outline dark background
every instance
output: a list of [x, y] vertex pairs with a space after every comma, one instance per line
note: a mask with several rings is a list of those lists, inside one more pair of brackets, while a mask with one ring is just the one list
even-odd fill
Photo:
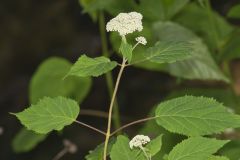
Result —
[[[1, 0], [0, 3], [0, 125], [4, 130], [3, 135], [0, 136], [0, 160], [37, 160], [50, 159], [63, 148], [62, 141], [65, 138], [69, 139], [78, 145], [78, 154], [71, 155], [67, 155], [62, 159], [83, 159], [83, 156], [87, 154], [88, 150], [92, 149], [98, 144], [102, 142], [104, 138], [92, 131], [81, 127], [76, 124], [66, 128], [62, 134], [51, 133], [49, 137], [31, 152], [20, 154], [14, 154], [11, 147], [11, 142], [14, 136], [22, 126], [15, 117], [11, 116], [8, 112], [19, 112], [29, 105], [28, 96], [28, 88], [30, 79], [37, 67], [42, 61], [51, 56], [58, 56], [67, 58], [72, 62], [76, 61], [80, 54], [86, 54], [92, 56], [101, 56], [101, 44], [97, 24], [94, 24], [87, 14], [82, 14], [82, 9], [77, 0], [42, 0], [38, 1], [28, 0]], [[124, 75], [121, 84], [119, 92], [119, 101], [124, 123], [132, 120], [141, 118], [146, 116], [150, 109], [149, 107], [160, 101], [168, 94], [169, 90], [176, 88], [176, 79], [167, 75], [133, 68], [129, 68]], [[94, 80], [93, 86], [91, 92], [87, 98], [82, 104], [81, 108], [102, 110], [107, 111], [107, 107], [109, 103], [109, 99], [104, 77]], [[224, 15], [229, 8], [238, 1], [236, 0], [213, 0], [213, 6], [219, 13]], [[98, 128], [105, 129], [106, 123], [105, 119], [81, 117], [81, 121], [94, 125]], [[126, 131], [133, 134], [136, 127]], [[113, 74], [116, 75], [116, 69]], [[138, 108], [141, 104], [141, 110]], [[145, 85], [150, 83], [152, 85]]]

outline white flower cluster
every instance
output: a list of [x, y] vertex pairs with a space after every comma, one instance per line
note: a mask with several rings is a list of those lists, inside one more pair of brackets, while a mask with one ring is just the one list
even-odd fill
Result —
[[109, 21], [106, 26], [106, 30], [109, 32], [110, 31], [115, 31], [119, 32], [120, 36], [124, 36], [135, 31], [142, 31], [143, 27], [142, 24], [142, 20], [143, 16], [139, 13], [135, 12], [131, 12], [129, 13], [121, 13], [119, 14], [114, 18]]
[[141, 149], [141, 147], [149, 142], [150, 142], [150, 138], [148, 136], [140, 135], [136, 135], [129, 143], [130, 148], [133, 149], [133, 147], [140, 147]]
[[63, 143], [65, 147], [68, 151], [68, 152], [74, 154], [72, 153], [76, 153], [78, 149], [76, 145], [70, 141], [66, 139], [65, 140], [64, 138]]
[[147, 44], [147, 40], [144, 38], [146, 37], [140, 36], [135, 39], [138, 43], [145, 45]]

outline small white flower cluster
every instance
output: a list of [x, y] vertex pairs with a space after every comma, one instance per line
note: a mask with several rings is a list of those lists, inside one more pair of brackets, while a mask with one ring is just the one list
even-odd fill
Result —
[[130, 148], [133, 149], [133, 147], [140, 147], [141, 149], [141, 147], [149, 142], [150, 142], [150, 138], [148, 136], [140, 135], [136, 135], [129, 143]]
[[119, 14], [114, 18], [109, 21], [106, 26], [106, 30], [109, 32], [110, 31], [115, 31], [119, 32], [120, 36], [124, 36], [130, 33], [132, 33], [136, 31], [142, 31], [143, 27], [142, 24], [142, 20], [143, 16], [139, 13], [135, 12], [131, 12], [129, 13], [121, 13]]
[[147, 44], [147, 40], [144, 38], [146, 37], [140, 36], [135, 39], [138, 43], [145, 45]]
[[63, 143], [65, 147], [68, 151], [68, 152], [73, 154], [77, 152], [78, 149], [76, 145], [70, 141], [66, 139], [65, 140], [64, 138]]

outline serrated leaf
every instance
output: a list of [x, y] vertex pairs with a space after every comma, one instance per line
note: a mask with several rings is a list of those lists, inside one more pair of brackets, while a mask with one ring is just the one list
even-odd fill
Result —
[[123, 56], [124, 57], [129, 61], [127, 62], [130, 62], [132, 58], [132, 54], [133, 48], [131, 45], [126, 42], [125, 42], [122, 40], [121, 44], [119, 49]]
[[[49, 97], [64, 96], [74, 98], [77, 102], [81, 103], [88, 93], [90, 89], [91, 85], [91, 78], [87, 77], [70, 77], [64, 80], [63, 78], [69, 70], [72, 64], [64, 58], [56, 57], [51, 57], [44, 61], [40, 64], [37, 70], [32, 77], [30, 83], [30, 89], [29, 98], [32, 104], [36, 103], [45, 96]], [[16, 135], [13, 139], [12, 146], [15, 152], [25, 152], [29, 151], [35, 147], [39, 143], [48, 136], [41, 134], [36, 134], [35, 132], [22, 128]]]
[[[151, 154], [151, 159], [161, 150], [162, 144], [162, 136], [164, 135], [160, 135], [158, 136], [154, 139], [153, 139], [145, 146], [143, 147], [145, 147], [147, 151], [147, 155], [148, 153], [150, 157]], [[140, 151], [139, 148], [135, 148], [132, 150], [130, 150], [134, 153], [135, 157], [134, 159], [137, 160], [146, 160], [146, 156], [143, 154], [144, 153]]]
[[70, 69], [72, 64], [70, 62], [63, 58], [55, 57], [51, 57], [41, 63], [32, 77], [30, 83], [30, 89], [29, 98], [32, 104], [36, 104], [39, 100], [45, 96], [49, 97], [64, 96], [72, 98], [81, 103], [88, 93], [90, 89], [91, 85], [91, 78], [87, 77], [70, 77], [63, 80], [63, 77], [67, 74]]
[[44, 134], [37, 134], [32, 131], [30, 131], [24, 128], [22, 128], [19, 133], [15, 136], [13, 141], [12, 144], [12, 145], [14, 152], [19, 153], [23, 152], [27, 152], [29, 151], [46, 138], [46, 135]]
[[[95, 150], [90, 151], [88, 155], [86, 156], [85, 157], [86, 160], [102, 160], [103, 158], [103, 153], [104, 143], [103, 143], [99, 145], [94, 149]], [[107, 154], [109, 155], [113, 145], [115, 142], [116, 141], [115, 138], [112, 138], [109, 140]]]
[[117, 66], [117, 63], [114, 61], [109, 61], [111, 60], [103, 56], [95, 58], [91, 58], [86, 56], [87, 55], [82, 55], [78, 60], [71, 68], [67, 76], [71, 75], [81, 77], [85, 77], [92, 76], [96, 77], [108, 72]]
[[[129, 144], [129, 139], [126, 137], [121, 135], [117, 137], [117, 140], [115, 144], [114, 144], [110, 153], [110, 156], [112, 160], [120, 160], [124, 159], [129, 160], [146, 160], [146, 158], [143, 153], [139, 150], [139, 148], [130, 149]], [[152, 156], [153, 156], [158, 153], [161, 149], [162, 143], [162, 135], [159, 136], [149, 142], [145, 147], [149, 152], [151, 155]]]
[[233, 18], [240, 18], [240, 4], [236, 5], [234, 5], [230, 10], [227, 15], [228, 17]]
[[186, 88], [178, 90], [173, 91], [167, 96], [167, 100], [183, 96], [187, 95], [198, 96], [202, 96], [206, 97], [213, 98], [220, 102], [229, 109], [231, 109], [237, 112], [240, 104], [240, 100], [238, 96], [234, 93], [232, 89], [221, 88], [217, 88], [213, 87], [215, 88]]
[[163, 135], [160, 135], [154, 139], [150, 141], [150, 143], [146, 145], [146, 147], [150, 152], [151, 156], [153, 156], [157, 154], [161, 149], [162, 145], [162, 139]]
[[[164, 142], [162, 146], [160, 151], [155, 155], [152, 158], [152, 160], [156, 160], [163, 159], [164, 155], [170, 151], [175, 144], [181, 141], [182, 141], [182, 136], [177, 135], [179, 134], [174, 134], [170, 132], [169, 132], [162, 127], [159, 126], [156, 122], [157, 121], [152, 120], [151, 121], [145, 122], [144, 125], [138, 133], [139, 134], [155, 136], [161, 134], [165, 135], [164, 136]], [[154, 117], [155, 113], [156, 106], [154, 106], [151, 110], [150, 115], [149, 113], [148, 117]]]
[[158, 124], [171, 132], [173, 132], [189, 136], [209, 135], [214, 133], [218, 133], [228, 128], [235, 128], [240, 127], [240, 116], [234, 114], [229, 112], [222, 104], [210, 98], [201, 97], [187, 96], [176, 98], [159, 104], [156, 110], [156, 116], [159, 116], [156, 120]]
[[174, 42], [182, 41], [186, 41], [192, 44], [192, 55], [193, 56], [188, 59], [174, 63], [169, 64], [164, 69], [172, 75], [188, 79], [192, 79], [215, 80], [221, 80], [227, 82], [229, 82], [229, 80], [221, 71], [212, 57], [207, 47], [202, 41], [199, 37], [198, 37], [191, 31], [176, 23], [170, 22], [159, 22], [154, 24], [154, 31], [155, 35], [159, 40], [166, 41], [176, 41]]
[[192, 49], [191, 48], [191, 44], [187, 42], [178, 42], [162, 41], [158, 41], [154, 46], [149, 48], [146, 52], [144, 56], [146, 57], [146, 59], [152, 62], [159, 63], [171, 63], [189, 58], [191, 57], [191, 53]]
[[173, 149], [169, 154], [168, 156], [168, 160], [205, 160], [207, 159], [219, 149], [229, 141], [225, 140], [219, 140], [206, 138], [200, 137], [195, 137], [193, 138], [189, 138], [176, 145]]
[[77, 103], [73, 100], [66, 98], [62, 97], [58, 97], [54, 98], [44, 97], [46, 98], [41, 99], [37, 104], [33, 105], [21, 112], [14, 114], [20, 120], [23, 125], [29, 129], [41, 134], [45, 134], [53, 130], [55, 130], [59, 131], [63, 129], [63, 127], [69, 125], [75, 121], [79, 113], [80, 109]]
[[129, 146], [129, 139], [126, 137], [121, 135], [117, 137], [117, 140], [115, 144], [114, 144], [110, 153], [111, 160], [131, 160], [135, 158], [135, 154], [132, 151]]
[[229, 158], [221, 156], [211, 156], [211, 157], [207, 159], [209, 160], [229, 160]]
[[[193, 2], [188, 4], [187, 4], [181, 12], [174, 20], [175, 22], [179, 23], [185, 27], [190, 29], [202, 38], [204, 39], [204, 42], [206, 42], [211, 51], [214, 51], [227, 41], [229, 37], [228, 38], [229, 34], [233, 31], [233, 26], [226, 21], [224, 17], [217, 13], [216, 11], [212, 10], [208, 12], [207, 9], [200, 6]], [[209, 14], [211, 14], [212, 18], [213, 19], [209, 18]], [[197, 21], [196, 19], [197, 16]]]

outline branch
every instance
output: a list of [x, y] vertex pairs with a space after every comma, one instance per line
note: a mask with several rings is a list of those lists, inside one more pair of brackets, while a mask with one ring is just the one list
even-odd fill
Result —
[[104, 135], [105, 137], [106, 135], [106, 133], [105, 132], [98, 129], [94, 127], [79, 121], [75, 120], [75, 122], [81, 125], [93, 130]]
[[103, 159], [106, 160], [107, 160], [107, 153], [108, 143], [110, 136], [111, 131], [111, 127], [112, 113], [115, 100], [119, 85], [121, 77], [125, 67], [127, 61], [124, 57], [122, 63], [122, 64], [119, 72], [117, 78], [113, 93], [111, 101], [109, 108], [108, 122], [106, 136], [104, 144]]
[[63, 149], [58, 153], [57, 154], [52, 160], [57, 160], [61, 159], [64, 155], [68, 153], [68, 149], [66, 148]]
[[109, 135], [112, 136], [121, 130], [122, 130], [130, 126], [143, 122], [151, 120], [158, 118], [160, 117], [158, 116], [154, 117], [150, 117], [138, 120], [134, 121], [124, 125], [124, 126], [121, 127], [116, 130]]

